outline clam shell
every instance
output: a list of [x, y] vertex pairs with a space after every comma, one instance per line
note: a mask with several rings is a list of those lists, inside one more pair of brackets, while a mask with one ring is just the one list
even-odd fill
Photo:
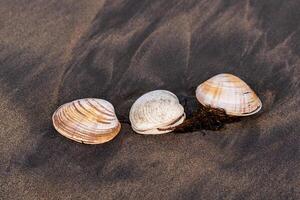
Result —
[[198, 86], [196, 90], [196, 97], [200, 103], [206, 106], [208, 105], [215, 108], [221, 108], [225, 110], [228, 115], [237, 116], [246, 116], [254, 114], [258, 112], [262, 107], [261, 101], [255, 93], [244, 81], [237, 77], [233, 75], [229, 74], [220, 74], [211, 78]]
[[52, 117], [54, 128], [61, 134], [66, 137], [70, 139], [81, 143], [90, 144], [98, 144], [106, 142], [112, 139], [119, 133], [121, 126], [115, 114], [113, 105], [106, 100], [91, 98], [86, 98], [73, 101], [65, 104], [59, 107], [54, 113]]
[[184, 108], [180, 104], [178, 99], [176, 95], [168, 91], [164, 90], [156, 90], [147, 93], [143, 95], [135, 101], [130, 110], [130, 114], [129, 116], [132, 128], [136, 132], [142, 134], [161, 134], [171, 132], [172, 128], [180, 124], [184, 121], [185, 117]]

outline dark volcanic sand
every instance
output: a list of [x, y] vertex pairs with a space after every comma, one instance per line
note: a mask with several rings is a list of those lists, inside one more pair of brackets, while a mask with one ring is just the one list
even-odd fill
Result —
[[[300, 199], [300, 82], [300, 0], [204, 0], [200, 1], [186, 0], [144, 0], [85, 1], [67, 0], [1, 0], [0, 5], [0, 85], [0, 199], [190, 199]], [[60, 104], [79, 98], [94, 97], [107, 99], [115, 105], [119, 118], [126, 121], [130, 105], [142, 94], [153, 89], [167, 89], [179, 96], [181, 100], [188, 99], [187, 109], [193, 110], [194, 89], [200, 83], [214, 75], [223, 72], [232, 73], [244, 79], [257, 93], [263, 102], [263, 110], [260, 114], [226, 126], [223, 130], [215, 132], [207, 131], [205, 136], [200, 132], [154, 136], [145, 136], [134, 134], [129, 125], [124, 123], [121, 133], [110, 143], [91, 146], [75, 143], [59, 135], [52, 127], [51, 115]]]

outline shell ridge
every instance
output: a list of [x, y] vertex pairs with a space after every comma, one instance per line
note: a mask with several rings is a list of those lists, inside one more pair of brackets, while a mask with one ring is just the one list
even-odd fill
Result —
[[[94, 99], [92, 99], [93, 101], [106, 111], [109, 112], [107, 113], [106, 114], [110, 115], [108, 113], [110, 113], [113, 117], [114, 116], [113, 113], [114, 113], [114, 109], [112, 107], [113, 111], [112, 111], [108, 109], [99, 102]], [[107, 103], [111, 106], [112, 106], [109, 102], [105, 101]]]
[[[75, 123], [83, 123], [82, 120], [83, 116], [84, 117], [84, 121], [91, 123], [96, 123], [96, 122], [105, 124], [109, 124], [111, 123], [101, 120], [99, 120], [97, 116], [90, 115], [86, 115], [79, 111], [79, 110], [79, 109], [75, 107], [77, 106], [74, 107], [77, 112], [75, 112], [71, 110], [69, 112], [73, 113], [72, 114], [71, 116], [67, 115], [69, 116], [68, 119], [69, 120], [73, 121]], [[62, 111], [66, 114], [64, 115], [67, 116], [65, 110]], [[73, 117], [73, 118], [71, 117], [72, 115]]]
[[115, 117], [115, 115], [108, 113], [104, 112], [98, 108], [92, 103], [88, 100], [87, 99], [87, 103], [95, 110], [100, 114], [98, 115], [104, 114], [110, 117], [116, 118]]
[[[76, 132], [77, 134], [78, 130], [79, 129], [75, 129], [74, 126], [71, 130], [69, 127], [73, 127], [69, 125], [71, 124], [69, 124], [65, 122], [64, 122], [63, 118], [64, 118], [68, 119], [66, 120], [73, 123], [72, 124], [76, 123], [79, 121], [74, 121], [70, 120], [73, 118], [67, 117], [65, 116], [67, 115], [58, 114], [58, 119], [59, 121], [63, 126], [64, 127], [69, 131], [72, 132]], [[88, 127], [82, 126], [79, 122], [76, 127], [83, 131], [92, 133], [94, 132], [92, 132], [88, 129], [86, 128]], [[94, 130], [96, 131], [100, 131], [104, 129], [98, 129], [100, 130]]]

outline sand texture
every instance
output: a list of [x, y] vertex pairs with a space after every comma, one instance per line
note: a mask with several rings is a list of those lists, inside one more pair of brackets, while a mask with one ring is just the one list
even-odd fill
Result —
[[[300, 0], [135, 0], [90, 0], [86, 1], [66, 0], [0, 0], [0, 199], [61, 199], [65, 200], [84, 199], [245, 199], [300, 199], [300, 8]], [[181, 102], [187, 102], [186, 107], [188, 113], [196, 108], [194, 89], [201, 83], [214, 75], [225, 72], [234, 74], [246, 81], [262, 100], [263, 104], [262, 112], [257, 115], [245, 118], [240, 122], [228, 125], [221, 131], [210, 131], [181, 134], [169, 134], [158, 136], [146, 136], [135, 134], [127, 123], [130, 106], [138, 97], [146, 92], [157, 89], [170, 90], [178, 96]], [[117, 115], [122, 122], [122, 132], [112, 141], [102, 145], [83, 145], [65, 138], [56, 132], [52, 125], [51, 116], [59, 105], [77, 99], [87, 97], [102, 98], [111, 102], [115, 107]]]

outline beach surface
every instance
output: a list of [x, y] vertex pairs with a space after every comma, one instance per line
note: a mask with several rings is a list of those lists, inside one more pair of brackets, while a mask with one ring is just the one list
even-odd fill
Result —
[[[97, 0], [82, 1], [70, 0], [0, 0], [0, 199], [159, 199], [300, 199], [300, 11], [300, 0], [227, 0], [117, 0], [113, 1]], [[227, 125], [221, 131], [200, 131], [191, 133], [150, 136], [135, 134], [127, 123], [130, 106], [141, 95], [151, 90], [164, 89], [173, 91], [185, 105], [187, 112], [195, 110], [195, 88], [202, 82], [219, 73], [232, 73], [247, 82], [264, 103], [260, 114], [244, 118], [239, 122]], [[103, 98], [111, 102], [115, 107], [118, 118], [123, 122], [120, 134], [111, 142], [100, 145], [86, 145], [74, 142], [58, 134], [53, 127], [51, 117], [53, 113], [61, 104], [85, 97]]]

